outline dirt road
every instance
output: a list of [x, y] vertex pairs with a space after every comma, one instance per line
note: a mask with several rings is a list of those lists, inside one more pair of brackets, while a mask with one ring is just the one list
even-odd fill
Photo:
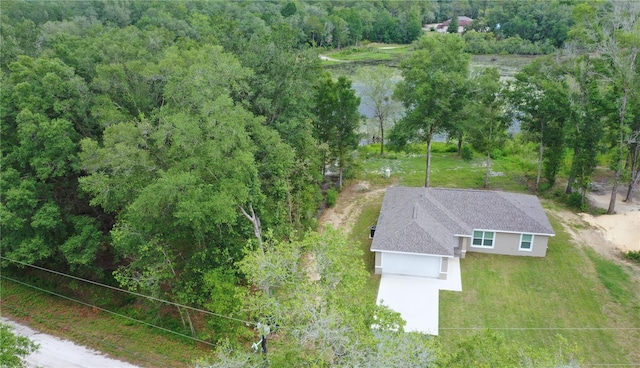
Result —
[[14, 328], [13, 332], [20, 335], [28, 337], [40, 346], [37, 351], [29, 355], [26, 359], [27, 367], [58, 368], [62, 367], [67, 368], [137, 368], [138, 367], [125, 362], [109, 358], [96, 351], [75, 344], [67, 340], [63, 340], [59, 338], [41, 333], [30, 328], [16, 323], [7, 319], [3, 318], [1, 322]]

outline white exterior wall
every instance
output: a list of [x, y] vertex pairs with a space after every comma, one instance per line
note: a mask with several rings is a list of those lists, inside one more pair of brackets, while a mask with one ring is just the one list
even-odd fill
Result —
[[407, 275], [437, 278], [440, 276], [441, 263], [442, 257], [434, 256], [393, 253], [381, 252], [381, 263], [382, 273]]

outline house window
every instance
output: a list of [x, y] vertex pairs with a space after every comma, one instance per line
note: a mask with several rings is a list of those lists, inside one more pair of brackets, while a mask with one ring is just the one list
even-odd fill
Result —
[[534, 236], [531, 234], [521, 234], [521, 236], [519, 250], [527, 251], [531, 251], [532, 249], [533, 240]]
[[479, 247], [484, 247], [493, 248], [494, 244], [494, 232], [484, 231], [474, 231], [473, 236], [472, 246]]

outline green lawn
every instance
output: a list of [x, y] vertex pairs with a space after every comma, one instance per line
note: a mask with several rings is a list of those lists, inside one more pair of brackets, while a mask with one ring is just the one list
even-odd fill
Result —
[[[543, 347], [553, 343], [556, 335], [560, 335], [576, 345], [580, 356], [587, 364], [627, 364], [640, 358], [637, 347], [640, 342], [640, 330], [614, 330], [620, 327], [631, 327], [640, 328], [640, 302], [633, 291], [634, 286], [626, 273], [617, 265], [596, 255], [591, 249], [583, 249], [573, 244], [569, 236], [555, 218], [550, 217], [556, 233], [549, 243], [549, 249], [545, 258], [512, 257], [471, 253], [461, 261], [463, 292], [440, 291], [440, 334], [443, 344], [447, 346], [458, 340], [462, 334], [469, 334], [472, 328], [495, 328], [509, 339], [517, 339], [534, 346]], [[616, 294], [612, 294], [602, 281], [602, 277], [610, 278], [612, 273], [621, 279], [615, 283]], [[606, 276], [601, 276], [598, 267], [608, 270]], [[619, 304], [617, 295], [624, 295], [624, 304]], [[518, 330], [518, 328], [536, 328], [531, 330]], [[566, 328], [579, 328], [572, 331]]]
[[[424, 186], [426, 159], [424, 153], [407, 154], [409, 155], [391, 153], [383, 157], [373, 154], [363, 161], [359, 175], [365, 180], [378, 184], [388, 181], [382, 175], [386, 167], [390, 167], [392, 178], [396, 178], [400, 185], [413, 186]], [[463, 161], [455, 152], [432, 152], [431, 186], [442, 187], [475, 188], [484, 188], [484, 181], [486, 168], [485, 159], [477, 156], [470, 162]], [[492, 160], [491, 169], [494, 175], [490, 179], [490, 189], [497, 189], [522, 192], [526, 189], [524, 172], [531, 175], [535, 174], [535, 163], [509, 158], [503, 158], [496, 160]], [[438, 143], [444, 151], [446, 149], [444, 143]]]
[[380, 275], [373, 274], [373, 270], [375, 265], [375, 258], [374, 253], [370, 252], [371, 239], [369, 239], [370, 227], [376, 224], [381, 208], [383, 195], [373, 199], [364, 205], [360, 214], [351, 232], [350, 236], [353, 241], [358, 244], [362, 252], [363, 259], [366, 269], [372, 271], [366, 286], [366, 292], [370, 300], [375, 304], [380, 280]]
[[399, 59], [409, 53], [410, 45], [378, 44], [370, 44], [365, 46], [351, 47], [334, 52], [327, 53], [328, 57], [342, 61], [357, 62], [388, 61], [389, 60]]
[[[495, 328], [509, 339], [517, 339], [531, 346], [553, 348], [558, 344], [558, 334], [576, 346], [579, 356], [586, 364], [627, 364], [640, 361], [640, 331], [627, 328], [640, 328], [640, 286], [628, 275], [637, 271], [602, 258], [589, 248], [577, 246], [555, 216], [549, 216], [557, 235], [550, 240], [547, 256], [543, 258], [516, 257], [470, 253], [461, 261], [463, 292], [440, 291], [440, 340], [444, 347], [453, 346], [464, 335], [471, 334], [477, 329]], [[388, 185], [393, 179], [401, 185], [420, 186], [424, 183], [425, 158], [422, 153], [406, 156], [392, 153], [382, 157], [362, 149], [358, 177], [376, 186]], [[484, 173], [483, 160], [478, 158], [470, 162], [464, 162], [442, 144], [433, 158], [432, 185], [443, 187], [478, 188], [483, 187]], [[497, 160], [492, 164], [495, 171], [505, 174], [491, 178], [491, 188], [522, 192], [526, 189], [525, 178], [535, 174], [535, 164], [528, 159], [513, 156]], [[366, 205], [351, 236], [363, 247], [365, 265], [373, 273], [373, 256], [369, 251], [368, 228], [377, 218], [382, 202], [381, 198]], [[369, 287], [374, 299], [380, 279], [373, 275]], [[562, 210], [563, 206], [546, 200], [545, 207], [555, 210]], [[385, 167], [391, 167], [392, 179], [384, 179], [382, 174]]]

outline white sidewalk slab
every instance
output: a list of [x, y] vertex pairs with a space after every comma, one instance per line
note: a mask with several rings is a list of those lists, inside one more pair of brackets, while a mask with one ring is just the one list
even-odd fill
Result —
[[447, 279], [443, 280], [423, 277], [388, 274], [382, 274], [377, 299], [377, 304], [383, 304], [400, 313], [402, 317], [406, 322], [405, 332], [420, 332], [433, 335], [438, 335], [439, 317], [439, 290], [462, 291], [460, 265], [459, 258], [451, 258], [449, 262]]

